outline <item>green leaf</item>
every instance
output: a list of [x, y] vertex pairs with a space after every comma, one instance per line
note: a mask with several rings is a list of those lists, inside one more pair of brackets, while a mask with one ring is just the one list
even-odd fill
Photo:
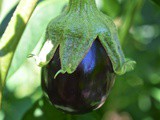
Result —
[[33, 12], [37, 2], [37, 0], [34, 1], [30, 0], [22, 0], [24, 1], [20, 1], [19, 5], [18, 5], [16, 10], [15, 11], [11, 20], [8, 25], [8, 26], [5, 31], [0, 42], [0, 103], [1, 105], [2, 92], [7, 76], [11, 63], [13, 56], [15, 52], [16, 47], [19, 42], [28, 21], [32, 13]]
[[17, 48], [14, 56], [11, 65], [8, 76], [8, 78], [14, 74], [24, 62], [27, 58], [27, 57], [33, 50], [37, 44], [46, 28], [46, 27], [51, 19], [57, 16], [61, 11], [63, 7], [66, 2], [65, 2], [62, 0], [58, 1], [44, 1], [39, 4], [33, 14], [27, 26], [25, 31]]
[[[10, 93], [10, 92], [7, 94], [12, 94], [12, 95], [8, 96], [6, 100], [4, 96], [3, 106], [2, 107], [4, 115], [4, 119], [2, 120], [21, 120], [21, 118], [26, 111], [32, 106], [32, 99], [31, 101], [30, 97], [25, 97], [20, 99], [16, 99], [16, 98], [11, 91], [11, 93]], [[4, 106], [6, 107], [3, 107]]]
[[17, 5], [19, 0], [0, 0], [0, 25], [1, 23], [4, 19], [6, 16], [7, 18], [7, 14], [8, 15], [10, 11], [12, 11], [13, 8]]
[[[4, 114], [4, 120], [21, 120], [22, 117], [26, 111], [31, 108], [35, 101], [37, 101], [42, 95], [42, 91], [40, 85], [40, 67], [38, 67], [35, 63], [34, 65], [35, 61], [33, 59], [29, 59], [25, 61], [25, 62], [10, 79], [7, 80], [4, 91], [2, 106], [2, 110]], [[1, 117], [0, 116], [0, 120], [2, 120]]]

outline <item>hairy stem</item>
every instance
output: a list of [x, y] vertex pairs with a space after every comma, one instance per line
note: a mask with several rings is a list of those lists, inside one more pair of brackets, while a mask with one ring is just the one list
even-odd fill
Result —
[[90, 8], [96, 8], [96, 5], [95, 0], [69, 0], [69, 6], [71, 10], [80, 11], [80, 9], [86, 10]]
[[2, 93], [3, 89], [7, 76], [10, 65], [15, 51], [21, 37], [28, 21], [30, 17], [32, 14], [33, 10], [34, 10], [38, 0], [21, 0], [18, 5], [11, 19], [11, 20], [8, 25], [1, 39], [0, 44], [0, 104], [1, 106], [2, 98]]

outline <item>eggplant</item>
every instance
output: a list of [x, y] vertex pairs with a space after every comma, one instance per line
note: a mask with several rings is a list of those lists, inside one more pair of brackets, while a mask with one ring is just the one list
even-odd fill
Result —
[[44, 92], [47, 97], [51, 103], [52, 104], [58, 109], [65, 112], [75, 114], [79, 114], [86, 113], [99, 108], [104, 104], [106, 100], [111, 88], [112, 88], [115, 78], [115, 73], [114, 73], [112, 65], [107, 53], [106, 52], [103, 47], [98, 38], [92, 43], [92, 45], [74, 72], [70, 74], [68, 73], [63, 73], [65, 74], [60, 73], [55, 79], [55, 74], [61, 69], [61, 65], [59, 51], [59, 47], [56, 51], [53, 57], [49, 63], [45, 66], [42, 68], [41, 85]]

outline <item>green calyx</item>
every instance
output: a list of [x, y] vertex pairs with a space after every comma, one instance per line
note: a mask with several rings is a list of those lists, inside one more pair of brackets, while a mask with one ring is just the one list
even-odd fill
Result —
[[42, 67], [48, 64], [48, 62], [52, 59], [57, 48], [59, 47], [60, 52], [59, 50], [61, 64], [61, 68], [62, 69], [57, 72], [56, 76], [60, 73], [66, 73], [66, 72], [70, 74], [74, 72], [89, 50], [92, 45], [92, 44], [97, 37], [105, 49], [112, 63], [114, 72], [117, 74], [123, 74], [127, 71], [133, 69], [133, 64], [134, 66], [135, 62], [130, 60], [126, 60], [125, 58], [118, 39], [118, 34], [115, 26], [113, 22], [110, 18], [99, 11], [96, 6], [95, 1], [96, 0], [70, 0], [68, 8], [59, 16], [51, 21], [48, 26], [46, 32], [46, 37], [45, 35], [46, 42], [42, 48], [38, 56], [34, 56], [38, 65], [42, 66]]

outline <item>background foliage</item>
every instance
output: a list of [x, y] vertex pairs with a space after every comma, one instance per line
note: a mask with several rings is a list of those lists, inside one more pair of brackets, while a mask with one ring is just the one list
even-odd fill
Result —
[[[58, 120], [158, 120], [160, 117], [160, 56], [160, 8], [158, 0], [97, 0], [97, 4], [100, 10], [101, 10], [106, 14], [112, 17], [118, 28], [121, 42], [124, 52], [126, 56], [134, 59], [137, 63], [135, 70], [122, 76], [117, 76], [115, 84], [104, 106], [98, 110], [84, 115], [73, 116], [60, 112], [53, 107], [42, 97], [42, 93], [40, 85], [40, 68], [36, 66], [34, 60], [27, 58], [28, 54], [33, 53], [37, 53], [43, 42], [43, 34], [48, 22], [53, 18], [60, 14], [63, 7], [67, 2], [63, 0], [40, 0], [33, 14], [28, 23], [16, 49], [9, 72], [4, 92], [3, 99], [2, 109], [0, 112], [0, 120], [18, 120], [22, 119], [27, 120], [49, 120], [53, 119]], [[0, 0], [0, 35], [1, 37], [13, 13], [18, 2], [18, 0]]]

